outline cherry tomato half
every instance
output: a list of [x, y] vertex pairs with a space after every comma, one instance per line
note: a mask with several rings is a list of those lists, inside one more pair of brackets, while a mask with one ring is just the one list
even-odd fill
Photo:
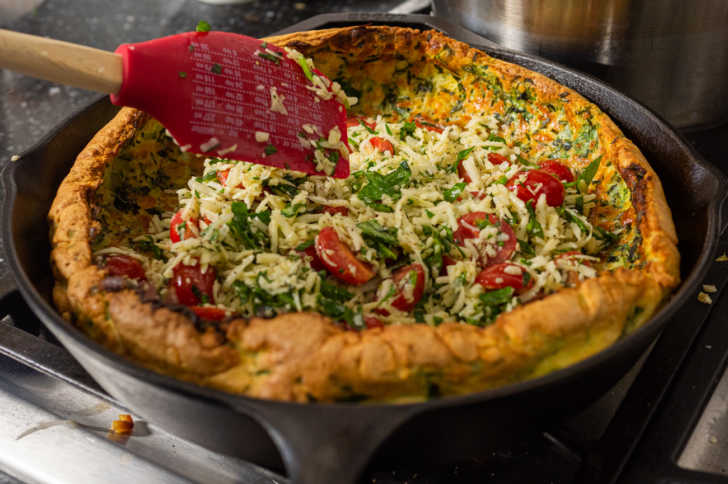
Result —
[[376, 136], [369, 139], [370, 142], [375, 149], [381, 152], [389, 151], [393, 156], [394, 152], [394, 148], [391, 142], [381, 137]]
[[[397, 295], [390, 304], [394, 307], [402, 311], [410, 311], [419, 301], [424, 293], [425, 281], [425, 274], [424, 269], [421, 264], [417, 263], [399, 269], [393, 276], [393, 281], [397, 290]], [[408, 286], [414, 283], [414, 285], [411, 289], [411, 297], [406, 297], [406, 292], [410, 292]]]
[[374, 275], [374, 273], [369, 265], [357, 259], [348, 247], [341, 242], [335, 230], [331, 227], [324, 227], [316, 237], [314, 245], [316, 253], [324, 265], [331, 274], [337, 278], [347, 283], [357, 285], [362, 284], [370, 280]]
[[497, 153], [491, 152], [487, 154], [487, 157], [489, 162], [494, 165], [498, 165], [504, 163], [510, 163], [509, 159], [503, 155]]
[[225, 310], [220, 308], [215, 307], [201, 306], [192, 306], [190, 309], [201, 319], [208, 321], [221, 321], [225, 318], [227, 314]]
[[461, 160], [458, 164], [458, 174], [460, 178], [461, 178], [468, 184], [472, 182], [472, 178], [469, 175], [463, 164], [464, 160]]
[[182, 240], [179, 232], [180, 224], [183, 228], [182, 229], [184, 240], [197, 237], [189, 228], [192, 225], [197, 226], [197, 219], [191, 218], [187, 221], [184, 220], [182, 216], [182, 208], [179, 211], [175, 213], [170, 222], [170, 238], [173, 243]]
[[195, 306], [205, 302], [214, 303], [213, 286], [216, 279], [216, 271], [212, 266], [208, 266], [207, 270], [203, 273], [198, 261], [195, 265], [185, 265], [181, 262], [173, 268], [173, 276], [171, 282], [179, 303], [189, 306]]
[[384, 327], [384, 323], [382, 321], [375, 317], [365, 317], [364, 320], [364, 324], [366, 325], [367, 329], [380, 328]]
[[106, 258], [105, 262], [107, 271], [114, 276], [124, 276], [139, 281], [146, 281], [147, 279], [144, 269], [140, 261], [132, 257], [124, 255], [114, 255]]
[[447, 274], [447, 267], [451, 265], [453, 265], [457, 263], [457, 261], [445, 253], [442, 257], [442, 265], [440, 273], [440, 275], [444, 275]]
[[414, 122], [417, 127], [423, 129], [438, 133], [442, 133], [443, 132], [443, 128], [433, 123], [427, 122], [423, 122], [415, 118]]
[[556, 178], [563, 183], [573, 182], [575, 178], [568, 167], [559, 162], [555, 160], [545, 160], [540, 162], [541, 170], [552, 175]]
[[501, 289], [507, 287], [512, 287], [517, 294], [523, 292], [528, 289], [533, 285], [533, 281], [530, 277], [524, 287], [524, 276], [525, 270], [517, 265], [509, 263], [500, 263], [489, 267], [480, 272], [476, 277], [475, 281], [487, 290], [492, 290]]
[[[486, 258], [485, 265], [488, 266], [503, 262], [509, 259], [515, 251], [517, 246], [517, 238], [511, 226], [494, 215], [483, 212], [471, 212], [458, 218], [458, 229], [453, 233], [453, 237], [457, 244], [463, 246], [466, 239], [472, 239], [478, 237], [480, 230], [477, 225], [487, 219], [492, 224], [498, 226], [501, 233], [497, 237], [497, 242], [502, 242], [497, 251], [495, 256]], [[495, 241], [493, 245], [498, 245]]]
[[323, 210], [324, 212], [332, 215], [339, 214], [340, 214], [344, 216], [348, 215], [349, 211], [347, 207], [341, 206], [326, 206]]
[[[216, 176], [219, 183], [223, 186], [227, 186], [227, 181], [230, 171], [230, 169], [227, 169], [223, 170], [219, 170], [216, 172]], [[243, 184], [239, 183], [235, 188], [244, 188]]]
[[316, 271], [326, 270], [326, 267], [318, 256], [315, 248], [313, 244], [302, 251], [302, 253], [310, 257], [311, 256], [310, 267]]
[[[525, 202], [532, 200], [536, 203], [542, 194], [546, 196], [546, 203], [550, 206], [559, 206], [563, 203], [565, 192], [563, 184], [550, 174], [541, 170], [532, 170], [525, 172], [520, 172], [513, 176], [506, 184], [509, 189], [515, 192], [518, 197]], [[518, 181], [525, 175], [524, 181]]]
[[366, 121], [365, 119], [356, 117], [354, 118], [348, 118], [346, 121], [347, 128], [358, 126], [362, 124], [362, 123], [372, 130], [376, 128], [376, 123], [372, 121]]

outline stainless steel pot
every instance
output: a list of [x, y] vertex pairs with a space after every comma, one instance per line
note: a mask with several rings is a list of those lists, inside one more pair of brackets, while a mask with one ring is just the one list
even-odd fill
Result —
[[461, 24], [509, 49], [531, 53], [561, 62], [597, 76], [655, 110], [676, 126], [682, 128], [712, 125], [728, 120], [728, 2], [722, 0], [552, 0], [434, 0], [434, 14]]

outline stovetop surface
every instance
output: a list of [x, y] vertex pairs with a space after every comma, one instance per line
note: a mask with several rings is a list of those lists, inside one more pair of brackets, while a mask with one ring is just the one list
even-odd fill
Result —
[[[723, 295], [728, 276], [728, 263], [714, 263], [705, 282], [719, 287], [710, 306], [693, 301], [680, 311], [651, 350], [629, 374], [605, 396], [581, 414], [545, 426], [498, 453], [433, 467], [424, 463], [416, 469], [372, 463], [363, 482], [381, 483], [518, 482], [548, 483], [605, 482], [728, 482], [728, 375], [725, 370], [728, 347], [728, 298]], [[108, 434], [108, 425], [124, 406], [107, 396], [27, 311], [17, 294], [0, 303], [0, 315], [10, 314], [0, 322], [0, 344], [26, 365], [0, 354], [0, 423], [0, 484], [16, 481], [17, 476], [30, 482], [77, 482], [84, 477], [97, 476], [109, 482], [133, 479], [145, 482], [285, 482], [284, 478], [246, 462], [216, 454], [172, 436], [150, 423], [142, 423], [133, 438], [121, 442]], [[148, 1], [142, 13], [134, 0], [118, 0], [112, 3], [89, 0], [29, 0], [0, 5], [0, 27], [111, 49], [121, 42], [134, 42], [191, 29], [200, 18], [208, 20], [217, 28], [261, 37], [318, 13], [337, 11], [388, 11], [400, 1], [319, 0], [302, 2], [279, 0], [255, 1], [233, 6], [213, 6], [190, 0]], [[12, 155], [24, 151], [69, 113], [87, 104], [96, 94], [0, 71], [0, 169]], [[720, 166], [728, 160], [728, 124], [711, 130], [685, 134], [706, 159]], [[728, 240], [721, 241], [719, 253], [728, 252]], [[108, 473], [111, 462], [122, 472]], [[56, 464], [53, 473], [44, 468]], [[27, 366], [41, 367], [45, 374]]]

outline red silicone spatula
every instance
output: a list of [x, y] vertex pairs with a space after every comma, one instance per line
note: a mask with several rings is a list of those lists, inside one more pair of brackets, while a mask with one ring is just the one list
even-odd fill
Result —
[[317, 70], [311, 70], [304, 60], [264, 41], [241, 35], [221, 32], [190, 32], [139, 43], [122, 45], [113, 53], [74, 44], [4, 30], [0, 30], [0, 66], [63, 84], [109, 93], [114, 104], [135, 107], [151, 114], [165, 126], [183, 149], [208, 156], [242, 160], [319, 175], [326, 174], [341, 178], [349, 176], [346, 110], [333, 93], [330, 81]]

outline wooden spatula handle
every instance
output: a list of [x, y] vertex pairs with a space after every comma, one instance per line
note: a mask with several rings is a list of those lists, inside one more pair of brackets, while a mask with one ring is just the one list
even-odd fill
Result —
[[0, 29], [0, 68], [5, 68], [32, 76], [63, 84], [106, 93], [117, 93], [121, 87], [123, 70], [121, 55], [81, 45]]

